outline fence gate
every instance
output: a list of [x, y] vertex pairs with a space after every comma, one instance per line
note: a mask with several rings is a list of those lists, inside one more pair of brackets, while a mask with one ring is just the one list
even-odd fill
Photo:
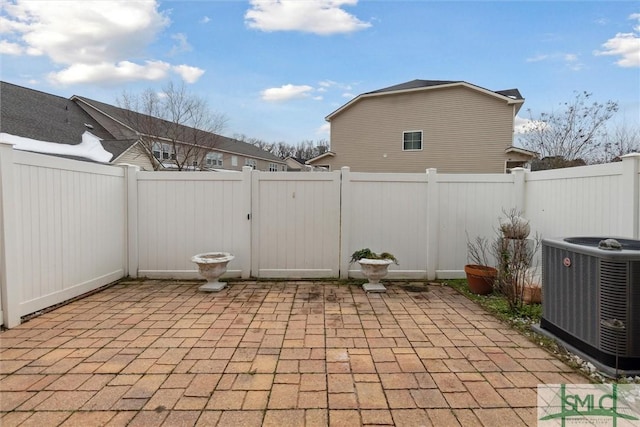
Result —
[[252, 276], [275, 278], [312, 278], [339, 277], [340, 245], [340, 171], [324, 173], [284, 172], [254, 173], [252, 179]]

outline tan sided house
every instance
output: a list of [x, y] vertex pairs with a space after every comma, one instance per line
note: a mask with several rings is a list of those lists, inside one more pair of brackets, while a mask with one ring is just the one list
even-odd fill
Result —
[[307, 162], [314, 167], [335, 170], [347, 165], [355, 172], [423, 172], [430, 167], [444, 173], [503, 173], [514, 167], [525, 165], [535, 157], [535, 153], [512, 146], [515, 116], [525, 101], [517, 89], [493, 91], [461, 81], [447, 81], [413, 80], [408, 82], [359, 95], [330, 114], [325, 118], [331, 125], [331, 150]]

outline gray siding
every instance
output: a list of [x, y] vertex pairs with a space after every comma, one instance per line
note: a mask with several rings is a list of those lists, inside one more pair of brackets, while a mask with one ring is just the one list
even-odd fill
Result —
[[[444, 173], [503, 173], [506, 159], [505, 149], [512, 145], [514, 108], [504, 100], [467, 87], [455, 87], [396, 94], [388, 94], [363, 98], [335, 116], [331, 121], [331, 150], [336, 153], [335, 157], [321, 159], [318, 164], [330, 164], [332, 171], [348, 165], [352, 171], [381, 172], [423, 172], [428, 168], [435, 168]], [[414, 131], [423, 130], [423, 149], [419, 151], [403, 151], [403, 131]]]

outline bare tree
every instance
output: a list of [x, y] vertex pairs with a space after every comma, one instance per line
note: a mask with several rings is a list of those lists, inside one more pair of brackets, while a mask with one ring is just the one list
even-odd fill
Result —
[[166, 167], [174, 168], [178, 170], [201, 170], [207, 168], [206, 157], [222, 138], [219, 134], [225, 127], [227, 119], [224, 114], [211, 112], [205, 100], [187, 91], [184, 84], [176, 85], [170, 82], [159, 93], [149, 89], [139, 94], [123, 93], [116, 101], [123, 110], [127, 124], [137, 131], [140, 143], [156, 170]]
[[627, 122], [623, 122], [614, 126], [609, 130], [605, 134], [602, 154], [598, 160], [599, 163], [605, 163], [617, 160], [622, 156], [633, 152], [640, 153], [640, 127], [636, 124], [630, 126]]
[[611, 100], [601, 103], [595, 101], [591, 102], [592, 93], [584, 92], [576, 92], [573, 100], [561, 104], [561, 110], [546, 113], [542, 113], [535, 117], [529, 109], [529, 123], [526, 132], [521, 135], [520, 140], [523, 147], [539, 153], [541, 158], [549, 158], [558, 160], [558, 165], [550, 167], [563, 167], [564, 163], [581, 159], [587, 162], [592, 162], [601, 150], [604, 143], [603, 137], [606, 124], [618, 109], [618, 103]]
[[293, 157], [306, 160], [310, 159], [326, 152], [329, 148], [329, 144], [327, 140], [321, 139], [317, 141], [309, 140], [304, 140], [297, 144], [289, 144], [283, 141], [271, 143], [258, 138], [252, 138], [242, 134], [235, 134], [233, 138], [253, 145], [259, 148], [269, 152], [283, 159], [287, 157]]
[[275, 143], [270, 143], [266, 141], [262, 140], [258, 138], [250, 137], [244, 134], [234, 134], [233, 139], [253, 145], [265, 151], [273, 153], [273, 150]]

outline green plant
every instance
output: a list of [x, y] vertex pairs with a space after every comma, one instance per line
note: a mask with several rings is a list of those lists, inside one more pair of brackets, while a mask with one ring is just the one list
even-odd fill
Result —
[[380, 260], [384, 259], [393, 261], [397, 265], [399, 265], [399, 262], [393, 254], [386, 252], [379, 253], [379, 254], [372, 251], [368, 248], [364, 248], [366, 249], [361, 249], [354, 252], [351, 257], [350, 264], [358, 261], [361, 259], [375, 259]]

